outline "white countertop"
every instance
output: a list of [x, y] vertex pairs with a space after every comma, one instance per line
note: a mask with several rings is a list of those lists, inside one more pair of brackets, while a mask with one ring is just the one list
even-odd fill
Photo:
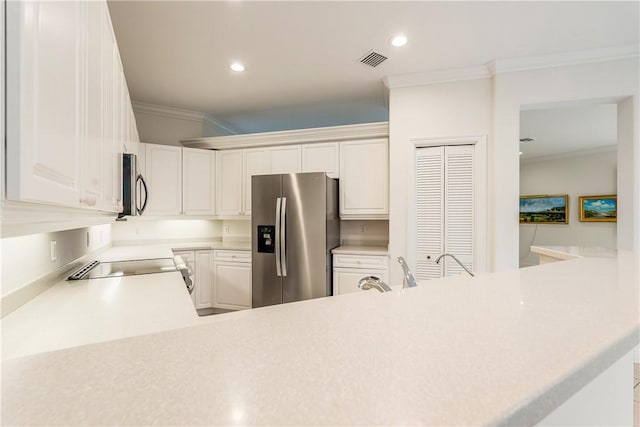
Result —
[[[87, 280], [69, 282], [62, 280], [35, 298], [2, 319], [2, 359], [18, 357], [38, 353], [173, 329], [213, 321], [212, 317], [198, 317], [181, 275], [177, 272]], [[140, 259], [169, 258], [173, 256], [172, 250], [199, 249], [230, 249], [241, 250], [247, 247], [248, 243], [225, 243], [214, 241], [204, 242], [169, 243], [146, 245], [114, 246], [98, 255], [96, 259], [103, 262]]]
[[346, 245], [345, 245], [334, 248], [332, 251], [333, 254], [340, 254], [363, 255], [389, 255], [388, 247], [384, 246], [364, 246]]
[[618, 250], [603, 247], [583, 246], [547, 246], [535, 245], [531, 247], [531, 252], [564, 260], [573, 259], [583, 257], [605, 257], [612, 258], [616, 256]]
[[223, 424], [278, 425], [408, 425], [533, 425], [639, 343], [639, 306], [640, 255], [621, 252], [614, 258], [582, 258], [513, 271], [470, 277], [460, 276], [422, 282], [419, 287], [382, 294], [369, 291], [226, 314], [211, 323], [4, 361], [2, 367], [2, 424], [199, 425]]

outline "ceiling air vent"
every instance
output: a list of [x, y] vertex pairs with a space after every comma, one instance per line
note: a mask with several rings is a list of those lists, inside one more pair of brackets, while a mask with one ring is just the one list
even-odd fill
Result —
[[360, 60], [360, 62], [366, 65], [368, 65], [372, 67], [376, 67], [387, 59], [389, 59], [387, 57], [376, 52], [372, 50], [363, 56]]

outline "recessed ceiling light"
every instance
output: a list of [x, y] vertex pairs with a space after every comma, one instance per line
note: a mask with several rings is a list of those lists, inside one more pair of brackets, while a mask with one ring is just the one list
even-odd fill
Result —
[[406, 45], [408, 41], [407, 37], [402, 35], [399, 35], [392, 38], [391, 43], [394, 47], [400, 47]]
[[230, 65], [230, 69], [236, 72], [241, 72], [245, 70], [245, 69], [244, 65], [238, 62], [235, 62]]
[[519, 155], [523, 155], [523, 151], [522, 153], [520, 150]]

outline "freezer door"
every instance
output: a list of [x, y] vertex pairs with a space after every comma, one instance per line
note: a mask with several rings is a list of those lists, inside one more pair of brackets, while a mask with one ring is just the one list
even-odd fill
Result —
[[[252, 176], [252, 218], [251, 223], [252, 245], [252, 308], [260, 307], [282, 303], [282, 278], [277, 276], [276, 265], [276, 250], [272, 251], [270, 245], [275, 246], [275, 241], [264, 236], [265, 232], [273, 231], [274, 239], [278, 238], [275, 234], [277, 201], [281, 196], [281, 175]], [[261, 245], [259, 239], [264, 239]]]
[[292, 302], [331, 295], [330, 282], [327, 281], [327, 268], [328, 262], [326, 246], [327, 232], [326, 184], [326, 175], [322, 173], [303, 173], [301, 174], [284, 174], [282, 180], [282, 198], [286, 200], [286, 211], [283, 216], [284, 222], [285, 237], [282, 243], [283, 257], [283, 270], [287, 274], [282, 278], [283, 284], [283, 302]]

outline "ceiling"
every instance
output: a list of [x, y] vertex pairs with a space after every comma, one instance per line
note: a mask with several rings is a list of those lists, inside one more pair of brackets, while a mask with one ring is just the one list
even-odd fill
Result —
[[617, 104], [592, 104], [579, 106], [520, 111], [520, 138], [530, 137], [536, 139], [531, 142], [520, 142], [521, 160], [526, 160], [586, 150], [596, 150], [614, 146], [617, 142]]
[[[384, 76], [482, 64], [490, 60], [639, 43], [639, 2], [470, 2], [332, 1], [320, 2], [248, 1], [236, 0], [223, 2], [153, 1], [109, 1], [109, 7], [132, 99], [136, 101], [209, 113], [241, 133], [380, 121], [388, 119], [387, 96], [382, 81]], [[390, 58], [376, 68], [360, 64], [359, 59], [372, 49]], [[389, 42], [391, 36], [404, 33], [410, 39], [406, 46], [394, 49]], [[228, 70], [231, 61], [243, 61], [247, 71], [239, 74]]]

